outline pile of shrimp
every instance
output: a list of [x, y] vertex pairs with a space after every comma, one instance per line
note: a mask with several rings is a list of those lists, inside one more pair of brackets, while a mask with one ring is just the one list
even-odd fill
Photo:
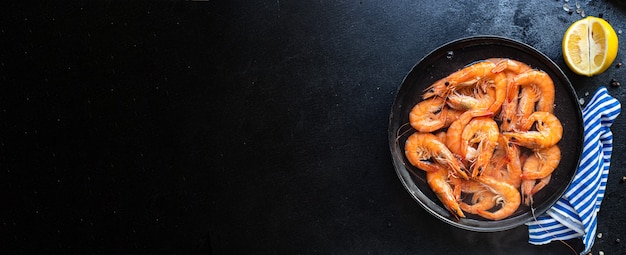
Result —
[[504, 58], [493, 58], [475, 62], [434, 83], [424, 91], [423, 100], [413, 107], [409, 116], [410, 125], [417, 131], [408, 137], [405, 144], [405, 154], [410, 164], [426, 172], [426, 181], [445, 207], [456, 217], [465, 217], [465, 213], [475, 214], [490, 220], [499, 220], [511, 216], [523, 202], [527, 206], [532, 206], [533, 195], [548, 184], [552, 173], [559, 165], [561, 153], [557, 143], [561, 140], [563, 128], [558, 118], [553, 114], [555, 91], [553, 81], [547, 73], [534, 69], [522, 62]]

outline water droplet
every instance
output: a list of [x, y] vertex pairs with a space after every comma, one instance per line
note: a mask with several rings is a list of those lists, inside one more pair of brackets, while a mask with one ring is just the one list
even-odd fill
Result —
[[568, 12], [571, 10], [568, 4], [566, 2], [563, 6], [563, 9]]
[[448, 51], [446, 57], [448, 59], [452, 59], [454, 55], [454, 52], [452, 51]]

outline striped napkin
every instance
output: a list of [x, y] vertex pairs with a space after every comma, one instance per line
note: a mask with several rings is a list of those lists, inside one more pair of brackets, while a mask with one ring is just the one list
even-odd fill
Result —
[[566, 240], [581, 237], [585, 248], [581, 254], [587, 254], [593, 245], [596, 233], [597, 221], [597, 216], [605, 191], [609, 170], [612, 147], [612, 135], [610, 127], [613, 122], [620, 112], [621, 106], [619, 101], [609, 95], [605, 87], [601, 87], [595, 93], [582, 112], [584, 123], [584, 145], [582, 157], [576, 174], [573, 181], [564, 194], [553, 207], [544, 214], [537, 217], [537, 221], [533, 220], [527, 223], [529, 230], [529, 243], [537, 245], [546, 244], [554, 240]]

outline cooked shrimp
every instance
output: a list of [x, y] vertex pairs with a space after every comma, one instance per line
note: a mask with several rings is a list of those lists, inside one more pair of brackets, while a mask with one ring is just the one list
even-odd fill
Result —
[[417, 132], [409, 136], [405, 144], [405, 154], [407, 158], [412, 165], [428, 172], [436, 170], [435, 162], [451, 169], [455, 174], [464, 179], [468, 179], [468, 175], [465, 171], [464, 166], [442, 142], [438, 140], [436, 136], [430, 133]]
[[491, 176], [497, 180], [503, 181], [507, 178], [506, 167], [508, 163], [508, 159], [506, 151], [498, 142], [495, 149], [491, 159], [488, 165], [482, 170], [481, 175]]
[[521, 183], [520, 191], [521, 189], [521, 195], [523, 202], [526, 206], [531, 206], [533, 202], [533, 193], [532, 191], [536, 183], [536, 180], [523, 180]]
[[433, 191], [446, 208], [452, 213], [457, 216], [461, 217], [465, 217], [465, 216], [460, 207], [454, 194], [454, 192], [449, 182], [449, 171], [443, 167], [439, 166], [437, 171], [430, 171], [426, 173], [427, 182]]
[[[475, 177], [489, 164], [498, 140], [499, 134], [498, 124], [491, 118], [487, 117], [479, 117], [471, 120], [464, 129], [461, 138], [462, 139], [461, 148], [462, 155], [468, 155], [468, 151], [467, 148], [473, 147], [474, 143], [477, 145], [476, 156], [475, 160], [471, 167], [472, 177]], [[474, 160], [474, 158], [469, 158], [469, 160]]]
[[545, 177], [540, 179], [539, 180], [535, 185], [531, 191], [531, 195], [533, 195], [535, 194], [549, 184], [549, 183], [551, 179], [551, 175], [549, 175]]
[[500, 73], [494, 73], [490, 71], [495, 67], [494, 63], [486, 61], [482, 61], [468, 65], [460, 70], [455, 72], [444, 78], [437, 81], [427, 88], [422, 98], [430, 98], [435, 96], [439, 96], [445, 98], [452, 92], [465, 87], [480, 85], [485, 85], [490, 82], [500, 83], [506, 83], [505, 76]]
[[507, 151], [507, 156], [509, 160], [507, 167], [508, 179], [507, 177], [506, 182], [512, 185], [517, 188], [521, 186], [522, 177], [521, 179], [522, 167], [521, 162], [519, 157], [520, 153], [520, 150], [518, 145], [511, 143], [504, 136], [500, 136], [506, 139]]
[[521, 89], [521, 90], [517, 107], [517, 113], [515, 116], [511, 116], [512, 122], [512, 129], [508, 131], [518, 130], [520, 125], [535, 111], [535, 103], [539, 100], [539, 96], [536, 91], [528, 87], [526, 87]]
[[477, 214], [485, 218], [493, 220], [498, 220], [503, 219], [510, 216], [517, 210], [519, 206], [521, 201], [521, 197], [519, 192], [516, 188], [511, 185], [507, 183], [498, 181], [493, 178], [486, 176], [481, 176], [476, 179], [480, 182], [492, 192], [496, 194], [496, 204], [502, 205], [497, 211], [493, 212], [485, 210], [478, 210]]
[[492, 72], [505, 72], [508, 79], [513, 79], [517, 75], [523, 72], [529, 71], [533, 69], [526, 64], [522, 62], [506, 58], [495, 58], [493, 59], [487, 59], [495, 63], [495, 67], [492, 70]]
[[420, 132], [431, 132], [437, 130], [441, 128], [445, 125], [446, 121], [446, 113], [445, 102], [443, 98], [437, 97], [425, 100], [419, 103], [413, 107], [409, 115], [409, 122], [413, 128]]
[[531, 70], [526, 72], [521, 73], [514, 78], [514, 82], [518, 85], [524, 87], [531, 87], [539, 96], [537, 103], [536, 109], [539, 111], [549, 112], [552, 113], [554, 106], [555, 90], [553, 82], [549, 75], [543, 71], [535, 70]]
[[507, 138], [502, 135], [499, 135], [497, 146], [491, 161], [491, 166], [487, 170], [487, 175], [493, 177], [497, 180], [506, 182], [517, 188], [520, 187], [522, 170], [520, 159], [520, 152], [518, 146], [509, 142]]
[[521, 73], [531, 70], [531, 67], [519, 61], [508, 59], [502, 59], [494, 58], [496, 59], [489, 59], [497, 65], [491, 72], [504, 72], [507, 80], [507, 96], [502, 104], [499, 119], [502, 123], [500, 128], [505, 131], [510, 131], [514, 130], [517, 123], [517, 109], [519, 97], [519, 85], [514, 82], [514, 77]]
[[540, 149], [552, 146], [558, 143], [562, 136], [563, 128], [558, 118], [550, 112], [538, 112], [540, 111], [532, 113], [527, 120], [522, 124], [521, 129], [524, 130], [529, 130], [535, 122], [537, 131], [508, 132], [504, 132], [503, 135], [510, 139], [511, 142], [533, 149]]
[[501, 111], [498, 117], [501, 122], [500, 129], [503, 131], [512, 131], [516, 129], [518, 118], [517, 116], [518, 100], [517, 98], [510, 101], [508, 100], [503, 103], [501, 107]]
[[452, 92], [447, 98], [447, 103], [451, 108], [456, 109], [463, 111], [482, 108], [483, 109], [487, 109], [496, 101], [495, 94], [495, 89], [491, 88], [487, 88], [487, 93], [483, 93], [478, 90], [474, 90], [471, 94], [461, 93], [457, 91]]
[[523, 172], [521, 176], [524, 179], [541, 179], [546, 177], [552, 174], [552, 172], [556, 169], [560, 162], [561, 156], [561, 152], [557, 144], [552, 146], [538, 150], [532, 155], [527, 159], [523, 167]]
[[461, 209], [466, 212], [474, 214], [478, 214], [479, 211], [484, 211], [488, 210], [492, 208], [496, 205], [496, 195], [490, 191], [485, 189], [486, 190], [479, 191], [472, 194], [471, 204], [461, 201], [459, 204]]
[[549, 175], [545, 177], [537, 180], [531, 179], [533, 180], [523, 180], [522, 182], [521, 189], [522, 199], [525, 205], [530, 206], [532, 205], [533, 201], [533, 195], [535, 194], [549, 184], [551, 177], [551, 175]]
[[462, 114], [451, 124], [446, 133], [446, 145], [453, 153], [461, 155], [464, 159], [466, 155], [463, 156], [461, 146], [462, 146], [462, 142], [461, 138], [463, 130], [468, 123], [475, 117], [492, 115], [492, 113], [487, 111], [484, 109], [478, 109], [474, 110], [467, 111]]
[[506, 76], [500, 73], [500, 74], [496, 76], [494, 81], [495, 93], [495, 100], [488, 109], [490, 111], [495, 112], [499, 112], [501, 109], [502, 104], [503, 104], [506, 99], [507, 95], [507, 90], [508, 84], [507, 86]]
[[[480, 183], [474, 180], [461, 180], [459, 185], [461, 192], [471, 196], [471, 199], [464, 199], [465, 201], [469, 200], [470, 204], [460, 200], [459, 204], [462, 210], [469, 213], [476, 214], [479, 209], [487, 210], [494, 206], [496, 201], [490, 198], [494, 198], [493, 197], [491, 192]], [[485, 201], [485, 199], [495, 201], [493, 202]]]

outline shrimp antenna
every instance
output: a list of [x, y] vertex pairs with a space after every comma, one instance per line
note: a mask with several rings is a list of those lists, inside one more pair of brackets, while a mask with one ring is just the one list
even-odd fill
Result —
[[396, 137], [394, 142], [393, 153], [397, 158], [398, 160], [403, 161], [402, 157], [400, 155], [397, 150], [397, 147], [399, 147], [399, 144], [400, 138], [408, 134], [410, 133], [408, 132], [415, 131], [411, 128], [409, 128], [401, 132], [401, 130], [405, 129], [409, 124], [410, 123], [404, 123], [404, 124], [400, 126], [396, 132]]
[[[536, 217], [535, 212], [535, 208], [530, 207], [531, 215], [532, 213], [533, 218], [539, 227], [547, 233], [551, 233], [547, 230], [541, 225]], [[578, 254], [574, 248], [570, 245], [564, 241], [559, 239], [560, 242], [567, 247], [574, 253], [572, 254]], [[554, 236], [553, 234], [552, 237], [556, 238], [555, 234]]]

